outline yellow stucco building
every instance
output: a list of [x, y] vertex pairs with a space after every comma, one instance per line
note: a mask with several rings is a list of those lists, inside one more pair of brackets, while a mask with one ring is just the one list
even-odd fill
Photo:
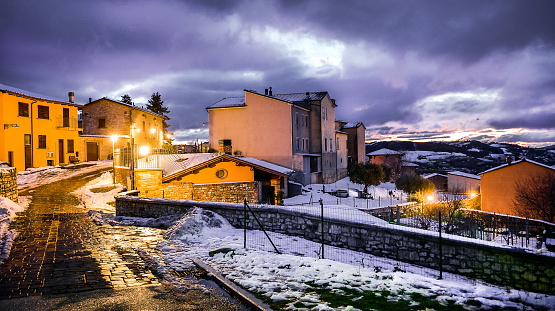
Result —
[[482, 210], [492, 212], [504, 214], [515, 215], [513, 204], [513, 199], [515, 196], [515, 190], [514, 186], [516, 181], [525, 180], [533, 176], [540, 176], [548, 172], [555, 172], [555, 169], [546, 165], [526, 159], [521, 160], [499, 166], [479, 174], [481, 177], [481, 206]]
[[32, 167], [66, 164], [79, 158], [78, 150], [79, 136], [78, 113], [79, 105], [73, 103], [73, 92], [69, 93], [68, 101], [47, 96], [0, 84], [0, 121], [4, 125], [0, 127], [0, 161], [5, 161], [19, 171]]

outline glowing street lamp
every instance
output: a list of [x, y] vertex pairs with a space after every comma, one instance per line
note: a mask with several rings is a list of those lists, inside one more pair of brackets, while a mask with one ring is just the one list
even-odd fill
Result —
[[149, 154], [150, 150], [151, 149], [147, 146], [141, 146], [139, 149], [139, 153], [143, 156], [147, 156]]

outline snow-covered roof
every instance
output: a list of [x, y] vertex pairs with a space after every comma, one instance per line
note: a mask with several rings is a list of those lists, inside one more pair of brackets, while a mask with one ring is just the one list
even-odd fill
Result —
[[0, 84], [0, 91], [12, 93], [26, 96], [42, 100], [56, 102], [66, 104], [68, 105], [81, 106], [70, 102], [67, 100], [40, 94], [13, 87], [2, 84]]
[[363, 126], [364, 128], [364, 126], [363, 122], [349, 122], [342, 126], [342, 128], [357, 128], [361, 126]]
[[451, 171], [446, 174], [450, 175], [454, 175], [468, 178], [480, 180], [481, 178], [480, 176], [468, 173], [466, 173], [458, 171]]
[[[304, 103], [308, 99], [311, 101], [320, 101], [329, 93], [325, 92], [316, 92], [298, 93], [280, 94], [266, 95], [250, 90], [244, 90], [248, 92], [280, 100], [288, 103], [295, 104]], [[246, 100], [244, 96], [239, 97], [230, 97], [224, 98], [210, 106], [205, 109], [229, 108], [236, 107], [242, 107], [246, 106]]]
[[335, 133], [348, 135], [348, 133], [342, 131], [336, 130]]
[[438, 176], [442, 177], [447, 178], [447, 175], [439, 174], [437, 173], [433, 173], [428, 175], [423, 176], [424, 179], [428, 179], [433, 177]]
[[245, 97], [230, 97], [226, 98], [223, 98], [223, 99], [208, 107], [206, 108], [208, 109], [219, 108], [238, 107], [242, 107], [246, 106], [245, 99]]
[[101, 100], [107, 100], [115, 103], [118, 104], [142, 111], [153, 115], [158, 116], [162, 118], [168, 118], [162, 115], [143, 108], [125, 103], [120, 101], [116, 100], [106, 97], [102, 97], [102, 98], [95, 100], [84, 105], [86, 106], [98, 102]]
[[367, 154], [367, 156], [371, 156], [386, 155], [400, 155], [403, 153], [385, 148], [383, 148]]
[[139, 167], [148, 167], [148, 163], [163, 169], [164, 181], [172, 179], [182, 175], [188, 174], [188, 172], [203, 168], [208, 165], [225, 160], [247, 165], [261, 170], [280, 175], [288, 175], [294, 172], [292, 169], [288, 168], [261, 160], [248, 157], [238, 157], [224, 154], [206, 153], [198, 153], [196, 154], [182, 154], [160, 155], [152, 155], [147, 158], [140, 159], [137, 165]]
[[498, 169], [504, 168], [506, 167], [515, 165], [522, 162], [527, 162], [533, 164], [550, 169], [555, 170], [555, 167], [553, 167], [534, 161], [524, 158], [523, 159], [515, 161], [510, 164], [504, 164], [485, 171], [478, 174], [478, 175], [482, 175]]
[[402, 162], [402, 167], [417, 167], [420, 165], [410, 162]]

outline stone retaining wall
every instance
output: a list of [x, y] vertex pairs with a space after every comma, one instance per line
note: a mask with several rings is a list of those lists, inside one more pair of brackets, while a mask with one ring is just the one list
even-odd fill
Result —
[[0, 196], [5, 197], [17, 203], [18, 201], [17, 179], [16, 168], [14, 167], [4, 167], [0, 169]]
[[[443, 270], [496, 284], [543, 293], [555, 294], [555, 255], [551, 254], [540, 254], [528, 252], [522, 249], [510, 248], [499, 245], [460, 240], [457, 236], [445, 235], [442, 240], [443, 248]], [[325, 219], [324, 232], [326, 244], [376, 255], [435, 269], [439, 269], [439, 238], [437, 233], [416, 229], [407, 230], [393, 225], [367, 225], [349, 221]], [[224, 216], [234, 227], [243, 228], [243, 204], [137, 198], [128, 196], [118, 196], [116, 200], [116, 214], [123, 216], [156, 217], [186, 212], [195, 206], [213, 211]], [[290, 235], [300, 236], [320, 243], [321, 226], [319, 217], [298, 212], [284, 210], [271, 206], [252, 209], [267, 230]], [[247, 217], [247, 229], [260, 229], [253, 217]]]

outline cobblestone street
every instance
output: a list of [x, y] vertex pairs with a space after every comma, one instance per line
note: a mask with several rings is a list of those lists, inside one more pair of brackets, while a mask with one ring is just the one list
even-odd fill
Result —
[[[71, 192], [83, 186], [88, 182], [99, 176], [108, 169], [104, 168], [92, 172], [43, 185], [30, 190], [23, 190], [20, 195], [32, 196], [32, 201], [27, 210], [18, 215], [10, 227], [19, 233], [13, 244], [9, 259], [0, 268], [0, 300], [29, 296], [71, 294], [101, 289], [127, 289], [148, 285], [160, 285], [159, 281], [147, 268], [137, 253], [137, 249], [143, 249], [156, 256], [155, 246], [162, 238], [163, 230], [154, 228], [127, 226], [96, 225], [86, 213], [85, 209], [79, 206], [80, 201]], [[227, 309], [238, 309], [234, 307]]]

